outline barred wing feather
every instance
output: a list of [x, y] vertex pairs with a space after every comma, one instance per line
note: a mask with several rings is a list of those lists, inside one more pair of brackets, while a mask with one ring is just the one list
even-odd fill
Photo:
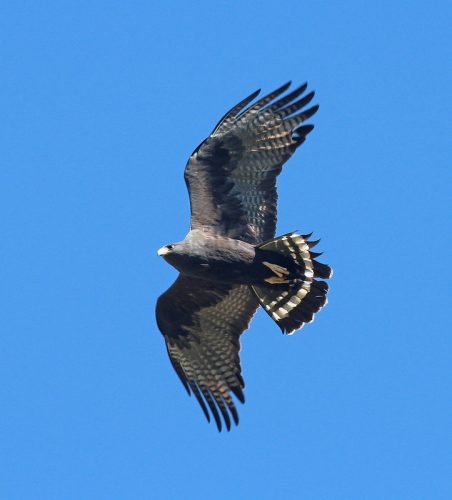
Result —
[[248, 286], [218, 285], [213, 286], [212, 283], [180, 275], [173, 285], [158, 299], [156, 312], [158, 325], [165, 338], [168, 353], [172, 364], [188, 393], [193, 393], [201, 406], [209, 422], [212, 413], [219, 431], [224, 423], [228, 431], [231, 426], [231, 418], [238, 425], [239, 418], [231, 393], [240, 401], [244, 402], [243, 388], [244, 382], [241, 373], [239, 354], [240, 347], [239, 337], [248, 326], [258, 306], [258, 301]]
[[284, 96], [280, 97], [289, 87], [288, 83], [247, 107], [260, 91], [255, 92], [235, 106], [223, 117], [210, 135], [192, 154], [185, 169], [185, 178], [190, 196], [192, 229], [203, 227], [223, 235], [256, 244], [274, 237], [277, 215], [277, 202], [276, 179], [284, 164], [304, 141], [308, 133], [313, 129], [313, 125], [301, 125], [317, 111], [318, 105], [303, 110], [314, 97], [314, 91], [304, 95], [307, 83]]

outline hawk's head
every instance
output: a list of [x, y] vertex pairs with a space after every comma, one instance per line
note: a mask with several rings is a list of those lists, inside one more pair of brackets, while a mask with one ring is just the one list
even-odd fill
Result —
[[157, 253], [165, 259], [165, 261], [179, 269], [181, 263], [185, 261], [187, 257], [186, 256], [187, 251], [185, 247], [184, 242], [168, 244], [159, 249]]
[[162, 256], [164, 257], [166, 256], [174, 250], [176, 246], [176, 244], [169, 244], [160, 248], [157, 253], [158, 253], [158, 256]]
[[180, 242], [169, 244], [164, 246], [157, 251], [158, 255], [163, 257], [165, 261], [181, 272], [186, 272], [190, 274], [199, 267], [201, 261], [204, 262], [203, 255], [199, 255], [199, 250], [203, 251], [202, 247], [197, 246], [190, 240], [186, 239]]

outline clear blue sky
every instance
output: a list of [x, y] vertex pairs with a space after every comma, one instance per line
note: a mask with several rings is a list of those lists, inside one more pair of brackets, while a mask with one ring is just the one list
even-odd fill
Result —
[[[450, 227], [451, 73], [450, 8], [447, 1], [315, 2], [200, 2], [9, 1], [0, 7], [0, 157], [1, 251], [0, 420], [0, 499], [65, 499], [436, 499], [451, 498], [450, 361]], [[304, 331], [286, 338], [262, 311], [241, 339], [247, 403], [240, 407], [241, 426], [221, 435], [207, 423], [195, 401], [187, 396], [170, 365], [154, 319], [155, 298], [173, 281], [176, 272], [155, 255], [159, 246], [185, 237], [190, 212], [182, 172], [188, 156], [228, 108], [257, 88], [269, 91], [290, 79], [299, 84], [307, 79], [320, 105], [315, 129], [279, 178], [280, 204], [278, 234], [297, 229], [320, 236], [324, 259], [335, 268], [329, 304]]]

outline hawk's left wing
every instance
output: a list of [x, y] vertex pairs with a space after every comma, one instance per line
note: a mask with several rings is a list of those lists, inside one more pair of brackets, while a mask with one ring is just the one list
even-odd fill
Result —
[[157, 301], [156, 314], [158, 326], [164, 336], [172, 365], [179, 376], [188, 393], [193, 392], [210, 422], [209, 408], [220, 431], [222, 427], [221, 412], [227, 429], [231, 426], [230, 414], [237, 425], [238, 414], [231, 396], [231, 391], [243, 404], [244, 400], [243, 389], [244, 383], [241, 373], [239, 354], [240, 347], [239, 337], [247, 327], [258, 306], [258, 301], [248, 286], [214, 284], [180, 274], [173, 284]]
[[[307, 83], [280, 97], [289, 88], [288, 83], [248, 106], [258, 93], [254, 93], [232, 108], [222, 119], [209, 136], [192, 154], [185, 169], [185, 178], [189, 193], [191, 209], [191, 229], [204, 228], [222, 235], [256, 244], [274, 238], [277, 213], [277, 201], [276, 180], [284, 164], [304, 141], [314, 127], [303, 123], [314, 115], [318, 109], [317, 105], [307, 108], [314, 96], [314, 92], [304, 93], [307, 88]], [[299, 189], [308, 189], [305, 185]]]

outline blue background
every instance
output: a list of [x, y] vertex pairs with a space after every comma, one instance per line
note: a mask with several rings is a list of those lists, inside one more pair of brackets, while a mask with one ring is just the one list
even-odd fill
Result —
[[[187, 2], [41, 1], [3, 2], [0, 13], [1, 204], [0, 499], [233, 499], [364, 498], [427, 499], [451, 498], [450, 367], [450, 248], [449, 203], [451, 136], [450, 8], [445, 1], [319, 2]], [[221, 435], [207, 424], [195, 400], [189, 399], [171, 368], [154, 319], [154, 302], [177, 274], [155, 254], [161, 245], [182, 239], [188, 228], [189, 206], [182, 174], [188, 156], [228, 108], [257, 88], [268, 92], [291, 78], [297, 85], [307, 79], [321, 108], [313, 120], [317, 127], [280, 176], [279, 234], [296, 229], [322, 237], [323, 260], [335, 268], [329, 304], [309, 327], [286, 338], [261, 310], [242, 339], [242, 362], [246, 384], [246, 406], [240, 406], [241, 426]]]

